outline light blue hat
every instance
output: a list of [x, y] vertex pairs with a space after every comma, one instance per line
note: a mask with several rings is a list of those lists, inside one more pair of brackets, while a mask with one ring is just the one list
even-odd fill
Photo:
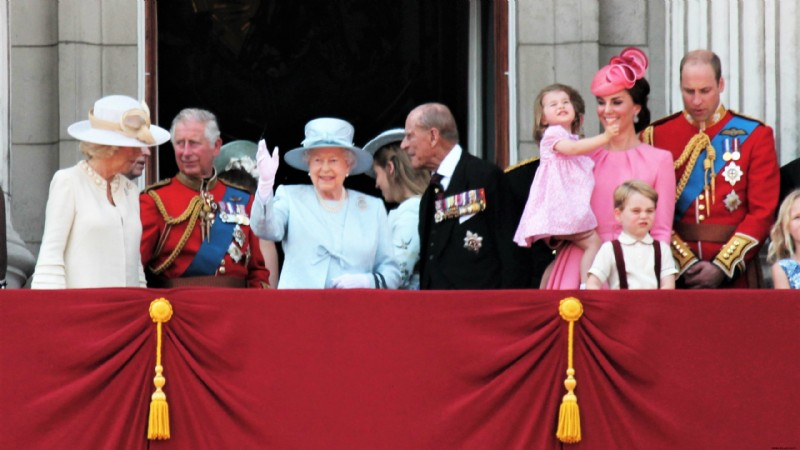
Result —
[[[376, 152], [385, 146], [394, 143], [399, 143], [404, 139], [405, 131], [403, 128], [394, 128], [383, 132], [368, 142], [363, 148], [363, 150], [374, 156]], [[376, 177], [375, 173], [372, 167], [370, 167], [366, 174], [372, 177]]]
[[307, 151], [311, 149], [337, 147], [351, 151], [356, 156], [356, 162], [350, 171], [351, 175], [363, 173], [370, 169], [372, 165], [372, 158], [371, 154], [353, 145], [354, 128], [349, 122], [336, 118], [317, 118], [308, 122], [305, 127], [305, 138], [302, 142], [302, 146], [291, 150], [284, 155], [285, 162], [294, 168], [304, 171], [309, 171], [308, 163], [304, 157]]

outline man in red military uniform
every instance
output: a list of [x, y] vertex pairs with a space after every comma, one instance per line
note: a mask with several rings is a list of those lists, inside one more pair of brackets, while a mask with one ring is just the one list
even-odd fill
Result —
[[198, 109], [183, 109], [173, 121], [171, 132], [179, 172], [175, 178], [167, 179], [148, 187], [140, 197], [141, 215], [143, 229], [141, 247], [142, 260], [150, 287], [170, 287], [192, 285], [268, 288], [268, 273], [259, 245], [259, 240], [250, 229], [249, 218], [253, 197], [245, 190], [218, 180], [213, 165], [213, 160], [219, 153], [221, 145], [220, 133], [214, 114]]
[[643, 132], [643, 140], [651, 145], [671, 151], [675, 162], [677, 185], [674, 230], [671, 246], [680, 271], [680, 286], [691, 288], [743, 287], [760, 287], [761, 279], [757, 253], [769, 233], [779, 193], [779, 172], [772, 129], [761, 122], [726, 109], [719, 100], [724, 88], [720, 60], [715, 53], [705, 50], [696, 50], [685, 55], [680, 64], [682, 96], [685, 110], [655, 122]]

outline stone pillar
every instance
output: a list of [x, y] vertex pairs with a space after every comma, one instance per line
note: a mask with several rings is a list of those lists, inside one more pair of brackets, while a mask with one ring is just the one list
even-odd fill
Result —
[[8, 2], [10, 89], [10, 179], [8, 183], [14, 222], [22, 238], [36, 254], [40, 245], [50, 181], [56, 170], [74, 165], [81, 157], [77, 144], [66, 132], [68, 126], [75, 121], [86, 119], [93, 102], [104, 95], [123, 94], [138, 98], [137, 0], [26, 0]]

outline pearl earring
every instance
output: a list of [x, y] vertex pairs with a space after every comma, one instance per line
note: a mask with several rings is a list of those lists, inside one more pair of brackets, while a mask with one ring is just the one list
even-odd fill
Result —
[[635, 114], [633, 121], [634, 123], [638, 123], [639, 122], [639, 118], [638, 113], [636, 116]]

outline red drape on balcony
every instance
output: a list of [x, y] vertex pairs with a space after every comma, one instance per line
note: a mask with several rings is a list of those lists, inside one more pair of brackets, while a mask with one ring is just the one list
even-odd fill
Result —
[[[575, 365], [584, 441], [566, 448], [585, 449], [800, 448], [800, 293], [788, 291], [570, 292], [547, 291], [433, 292], [343, 291], [263, 291], [187, 288], [174, 290], [118, 289], [55, 291], [8, 291], [0, 293], [4, 321], [0, 322], [0, 449], [267, 449], [559, 449], [555, 433], [567, 362], [567, 323], [558, 316], [558, 301], [572, 293], [582, 301], [586, 314], [576, 323]], [[148, 312], [149, 301], [164, 296], [174, 305], [174, 316], [165, 326], [163, 358], [172, 440], [147, 442], [146, 431], [155, 360], [156, 333]]]

